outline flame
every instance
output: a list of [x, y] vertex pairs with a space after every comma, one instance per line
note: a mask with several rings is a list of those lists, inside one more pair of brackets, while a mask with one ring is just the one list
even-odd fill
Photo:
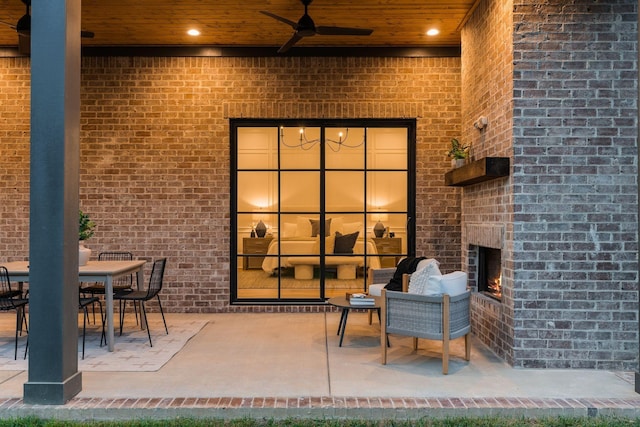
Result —
[[502, 278], [500, 273], [500, 276], [496, 278], [492, 279], [489, 280], [488, 287], [489, 292], [494, 295], [497, 297], [501, 297], [502, 295], [501, 278]]

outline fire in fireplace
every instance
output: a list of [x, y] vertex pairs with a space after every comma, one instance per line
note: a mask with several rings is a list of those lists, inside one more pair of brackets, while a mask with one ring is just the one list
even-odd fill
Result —
[[501, 280], [501, 250], [497, 249], [479, 246], [478, 249], [478, 291], [490, 297], [500, 301], [502, 297]]

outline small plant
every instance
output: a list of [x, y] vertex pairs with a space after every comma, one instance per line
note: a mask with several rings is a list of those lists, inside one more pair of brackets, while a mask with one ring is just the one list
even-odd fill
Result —
[[94, 221], [91, 220], [88, 214], [86, 214], [81, 210], [79, 210], [79, 240], [83, 241], [87, 240], [92, 237], [94, 233], [94, 229], [96, 225]]
[[456, 159], [464, 159], [468, 157], [469, 153], [469, 146], [462, 145], [457, 139], [453, 138], [451, 141], [451, 148], [446, 154], [449, 158]]

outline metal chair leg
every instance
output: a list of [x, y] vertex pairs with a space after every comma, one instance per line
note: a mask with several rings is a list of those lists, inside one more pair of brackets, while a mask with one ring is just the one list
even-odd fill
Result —
[[102, 347], [104, 341], [105, 345], [106, 343], [106, 339], [105, 320], [105, 316], [102, 309], [102, 304], [98, 301], [100, 311], [100, 315], [102, 324], [102, 331], [101, 336], [100, 347]]
[[134, 305], [134, 312], [136, 321], [136, 325], [141, 324], [138, 319], [138, 311], [137, 306], [134, 301], [133, 307]]
[[87, 306], [83, 306], [83, 327], [82, 348], [82, 360], [84, 360], [85, 354], [85, 348], [86, 328], [86, 324], [89, 316]]
[[[95, 303], [92, 303], [92, 308], [93, 320], [94, 326], [96, 322], [95, 315]], [[91, 292], [91, 297], [93, 297], [96, 295], [92, 293]]]
[[23, 306], [22, 314], [22, 318], [23, 322], [21, 323], [24, 325], [26, 333], [27, 333], [27, 340], [24, 354], [23, 359], [27, 359], [26, 358], [28, 351], [29, 340], [27, 319], [26, 318], [26, 311]]
[[120, 336], [122, 335], [123, 327], [124, 315], [124, 311], [126, 308], [126, 301], [124, 300], [120, 300], [119, 308], [120, 308], [120, 332]]
[[[160, 310], [165, 328], [166, 333], [168, 336], [168, 330], [163, 310], [160, 299], [159, 295], [158, 293], [157, 297]], [[147, 328], [148, 330], [148, 325]]]
[[147, 320], [146, 311], [144, 303], [144, 301], [140, 301], [141, 307], [141, 312], [144, 317], [144, 321], [147, 326], [147, 331], [150, 343], [150, 347], [153, 347], [151, 339], [150, 330], [150, 328]]
[[15, 341], [14, 360], [17, 360], [17, 356], [18, 338], [19, 329], [21, 329], [20, 321], [21, 317], [20, 308], [16, 308], [16, 322]]

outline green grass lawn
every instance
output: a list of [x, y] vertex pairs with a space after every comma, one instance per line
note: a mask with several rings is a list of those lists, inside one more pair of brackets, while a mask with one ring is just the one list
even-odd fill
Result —
[[110, 427], [114, 426], [137, 427], [172, 427], [176, 426], [193, 427], [215, 426], [224, 427], [261, 427], [280, 426], [323, 427], [401, 427], [405, 426], [444, 427], [517, 427], [521, 426], [544, 427], [548, 426], [559, 427], [595, 427], [640, 426], [640, 419], [630, 419], [611, 417], [578, 418], [562, 417], [536, 418], [480, 417], [453, 417], [442, 419], [433, 419], [427, 418], [415, 421], [391, 420], [359, 420], [351, 419], [347, 420], [325, 419], [286, 419], [282, 420], [268, 419], [237, 419], [231, 420], [209, 419], [179, 419], [157, 420], [115, 421], [69, 421], [49, 420], [33, 418], [24, 418], [9, 420], [0, 420], [0, 427], [25, 427], [30, 426], [62, 427], [93, 426]]

